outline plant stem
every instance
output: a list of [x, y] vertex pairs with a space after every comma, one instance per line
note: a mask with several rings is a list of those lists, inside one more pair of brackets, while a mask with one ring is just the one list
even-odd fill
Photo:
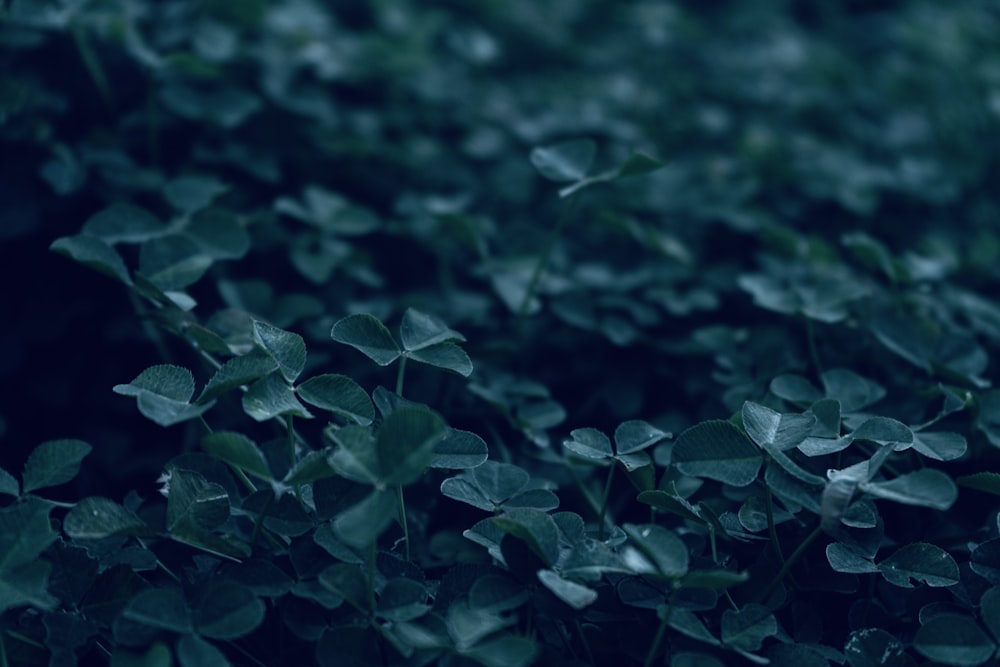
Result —
[[403, 533], [405, 560], [410, 561], [410, 544], [405, 504], [402, 487], [401, 485], [396, 485], [397, 509], [400, 523]]
[[536, 291], [541, 277], [550, 260], [555, 247], [561, 235], [563, 228], [571, 213], [575, 208], [579, 196], [574, 194], [563, 206], [557, 219], [556, 223], [550, 232], [546, 245], [535, 266], [527, 287], [521, 304], [517, 313], [517, 318], [521, 319], [525, 316]]
[[811, 318], [804, 316], [806, 324], [807, 342], [811, 361], [814, 367], [817, 378], [821, 377], [823, 370], [816, 343], [815, 327]]
[[652, 644], [644, 662], [644, 667], [651, 667], [661, 644], [671, 617], [677, 589], [675, 589], [671, 594], [661, 622], [654, 637]]
[[407, 356], [401, 356], [397, 371], [397, 375], [395, 393], [400, 396], [402, 396], [404, 385], [405, 369], [407, 360]]
[[287, 415], [287, 442], [290, 468], [295, 465], [296, 461], [295, 451], [296, 447], [295, 433], [293, 423], [294, 417], [291, 415]]
[[375, 597], [374, 583], [376, 567], [376, 541], [374, 540], [369, 544], [367, 583], [368, 603], [370, 619], [373, 625], [376, 606]]
[[598, 520], [598, 540], [603, 540], [604, 534], [604, 527], [606, 512], [609, 500], [612, 483], [616, 466], [613, 460], [607, 476], [603, 494]]
[[596, 662], [579, 619], [574, 619], [574, 626], [587, 658], [588, 663], [592, 666], [596, 667]]
[[821, 524], [817, 524], [813, 531], [805, 538], [791, 555], [784, 563], [776, 575], [758, 597], [758, 601], [764, 601], [777, 586], [787, 575], [794, 563], [802, 556], [805, 551], [818, 536], [823, 532]]
[[770, 487], [765, 486], [766, 494], [766, 515], [768, 524], [769, 534], [772, 546], [780, 562], [784, 564], [785, 560], [780, 543], [777, 537], [773, 514], [773, 496]]
[[115, 114], [117, 106], [114, 94], [105, 71], [98, 58], [96, 53], [90, 43], [88, 36], [84, 27], [78, 23], [73, 25], [71, 31], [77, 48], [83, 61], [85, 67], [93, 82], [109, 111]]

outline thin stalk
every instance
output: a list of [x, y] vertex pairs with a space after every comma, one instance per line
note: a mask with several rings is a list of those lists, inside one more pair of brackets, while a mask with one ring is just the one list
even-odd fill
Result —
[[294, 417], [291, 415], [287, 415], [287, 443], [290, 467], [294, 467], [296, 460], [295, 452], [296, 448], [296, 443], [295, 432], [293, 424]]
[[574, 482], [584, 499], [587, 503], [591, 510], [595, 515], [602, 516], [601, 511], [601, 505], [594, 497], [580, 478], [573, 466], [569, 465], [567, 467]]
[[823, 369], [818, 352], [816, 341], [815, 327], [811, 318], [804, 315], [806, 323], [807, 342], [811, 361], [814, 367], [817, 379], [822, 376]]
[[773, 496], [770, 487], [765, 486], [766, 494], [766, 515], [768, 526], [769, 534], [772, 546], [780, 562], [784, 564], [785, 560], [782, 549], [777, 537], [773, 514]]
[[401, 527], [403, 532], [405, 560], [410, 561], [410, 543], [405, 504], [402, 487], [401, 485], [395, 485], [397, 504], [397, 510]]
[[591, 666], [596, 667], [597, 664], [595, 660], [590, 646], [579, 619], [574, 619], [574, 626], [579, 639], [586, 655], [587, 661]]
[[374, 539], [369, 546], [368, 559], [368, 572], [367, 581], [368, 604], [370, 617], [370, 621], [374, 624], [374, 616], [376, 607], [374, 583], [376, 570], [376, 543]]
[[71, 29], [76, 46], [86, 69], [105, 104], [112, 113], [116, 112], [117, 105], [114, 94], [107, 75], [97, 55], [90, 42], [84, 27], [77, 22]]
[[251, 538], [251, 546], [256, 545], [258, 537], [260, 536], [266, 514], [270, 507], [275, 497], [275, 496], [272, 492], [267, 498], [264, 505], [258, 513], [254, 525], [254, 529]]
[[517, 313], [517, 318], [521, 319], [525, 316], [536, 291], [540, 279], [550, 260], [555, 247], [561, 235], [562, 230], [575, 207], [579, 196], [573, 194], [562, 208], [556, 222], [549, 235], [546, 245], [535, 266], [527, 287], [521, 304]]
[[397, 371], [396, 386], [395, 393], [400, 396], [403, 394], [405, 371], [407, 356], [401, 356]]
[[604, 531], [605, 518], [614, 476], [616, 465], [612, 461], [607, 477], [603, 492], [601, 505], [598, 520], [598, 539], [603, 541]]
[[651, 667], [662, 642], [667, 629], [674, 605], [677, 588], [671, 594], [661, 622], [654, 637], [652, 644], [644, 662], [644, 667]]
[[772, 580], [758, 597], [759, 602], [765, 600], [777, 586], [788, 574], [791, 568], [797, 561], [816, 538], [823, 532], [821, 524], [817, 524], [816, 528], [805, 538], [791, 555], [784, 563]]

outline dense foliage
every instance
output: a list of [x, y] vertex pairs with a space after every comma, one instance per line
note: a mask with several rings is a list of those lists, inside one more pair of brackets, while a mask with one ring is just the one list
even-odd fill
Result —
[[1000, 10], [990, 0], [684, 2], [329, 0], [10, 0], [0, 5], [0, 233], [5, 299], [0, 365], [7, 396], [0, 410], [0, 665], [552, 665], [995, 665], [1000, 635], [1000, 396], [993, 386], [1000, 345], [1000, 153]]

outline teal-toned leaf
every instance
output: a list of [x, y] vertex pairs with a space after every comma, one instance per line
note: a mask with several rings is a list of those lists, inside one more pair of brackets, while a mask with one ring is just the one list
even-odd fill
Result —
[[496, 614], [515, 609], [529, 600], [530, 596], [529, 590], [519, 584], [516, 580], [509, 576], [498, 574], [488, 574], [477, 579], [470, 589], [468, 599], [470, 608]]
[[711, 645], [719, 645], [720, 642], [716, 639], [701, 620], [692, 612], [686, 609], [673, 608], [668, 621], [670, 627], [687, 636]]
[[397, 515], [394, 495], [388, 492], [376, 490], [369, 494], [365, 499], [338, 515], [332, 524], [338, 537], [347, 544], [355, 548], [364, 548], [375, 542], [378, 538], [389, 526]]
[[979, 472], [973, 474], [960, 477], [955, 480], [959, 485], [968, 488], [996, 495], [1000, 495], [1000, 473], [992, 472]]
[[502, 564], [504, 560], [501, 550], [500, 545], [505, 533], [491, 518], [482, 520], [474, 524], [471, 528], [462, 532], [463, 537], [486, 548], [490, 556]]
[[925, 468], [895, 478], [884, 482], [868, 482], [860, 484], [860, 489], [874, 496], [909, 505], [923, 506], [944, 511], [950, 508], [957, 498], [957, 487], [950, 477], [941, 471]]
[[139, 272], [154, 285], [161, 290], [168, 292], [176, 290], [182, 290], [198, 281], [213, 264], [212, 257], [204, 253], [198, 243], [184, 235], [175, 234], [153, 239], [140, 245], [139, 262]]
[[86, 235], [76, 236], [62, 237], [54, 241], [50, 246], [50, 250], [68, 257], [82, 264], [114, 278], [127, 285], [134, 284], [122, 257], [116, 250], [99, 239]]
[[33, 450], [26, 461], [22, 477], [25, 494], [40, 488], [57, 486], [75, 478], [79, 471], [81, 461], [91, 452], [92, 448], [88, 443], [73, 439], [63, 439], [43, 442]]
[[219, 527], [230, 515], [230, 502], [228, 494], [222, 486], [216, 483], [207, 481], [204, 476], [197, 472], [169, 466], [161, 479], [164, 485], [162, 492], [168, 497], [166, 523], [169, 531], [183, 536], [193, 532], [209, 531]]
[[454, 343], [446, 342], [404, 353], [407, 357], [419, 362], [454, 372], [467, 378], [474, 370], [473, 364], [465, 351]]
[[465, 341], [464, 336], [451, 329], [441, 320], [435, 316], [423, 313], [412, 308], [408, 308], [404, 313], [400, 327], [400, 335], [404, 351], [412, 352], [434, 346], [444, 342]]
[[995, 586], [984, 592], [980, 600], [981, 618], [995, 639], [1000, 640], [1000, 586]]
[[684, 518], [701, 523], [706, 522], [699, 510], [684, 498], [676, 494], [661, 490], [648, 490], [641, 492], [637, 497], [638, 501], [652, 506], [657, 509], [675, 514]]
[[247, 587], [231, 581], [212, 581], [200, 591], [198, 606], [193, 611], [192, 618], [195, 628], [199, 634], [213, 639], [230, 640], [245, 636], [257, 628], [264, 619], [265, 605]]
[[812, 414], [816, 420], [810, 435], [819, 438], [839, 438], [841, 433], [841, 403], [835, 399], [824, 398], [813, 403], [806, 414]]
[[727, 421], [709, 420], [691, 427], [679, 435], [672, 451], [673, 462], [683, 474], [711, 479], [735, 486], [747, 486], [756, 479], [763, 459], [759, 449], [736, 427]]
[[488, 447], [485, 441], [474, 433], [460, 429], [450, 428], [446, 433], [444, 437], [438, 441], [434, 449], [428, 465], [432, 468], [453, 469], [467, 469], [476, 467], [484, 463], [488, 456]]
[[654, 563], [660, 576], [675, 579], [682, 577], [688, 572], [689, 562], [688, 548], [680, 538], [672, 531], [654, 524], [637, 525], [633, 524], [625, 524], [623, 528], [630, 539], [640, 551]]
[[380, 593], [377, 604], [377, 615], [392, 622], [402, 622], [415, 620], [429, 611], [431, 606], [427, 604], [428, 592], [424, 585], [414, 580], [400, 577], [388, 581]]
[[879, 572], [879, 567], [864, 555], [851, 546], [840, 542], [833, 542], [828, 545], [826, 549], [827, 560], [833, 570], [837, 572], [861, 574]]
[[559, 501], [557, 496], [552, 492], [546, 489], [529, 489], [516, 494], [502, 503], [501, 506], [504, 510], [516, 508], [530, 508], [545, 511], [553, 510], [559, 506]]
[[369, 428], [356, 425], [350, 425], [327, 432], [338, 446], [327, 458], [330, 466], [342, 476], [354, 481], [373, 485], [379, 482], [381, 475], [381, 469], [375, 444], [375, 439]]
[[804, 377], [791, 374], [783, 374], [773, 378], [769, 385], [770, 391], [776, 396], [792, 403], [800, 405], [809, 405], [823, 398], [823, 394]]
[[818, 486], [824, 486], [826, 482], [824, 478], [809, 472], [793, 461], [785, 452], [778, 448], [778, 445], [770, 443], [764, 443], [762, 447], [772, 460], [793, 477], [807, 485]]
[[984, 664], [992, 657], [997, 647], [995, 643], [970, 617], [957, 614], [946, 613], [933, 616], [920, 626], [913, 640], [913, 646], [922, 655], [941, 664], [959, 666], [972, 666]]
[[565, 579], [553, 570], [544, 569], [537, 572], [538, 578], [545, 587], [565, 603], [577, 610], [585, 608], [597, 600], [598, 593], [584, 585]]
[[630, 155], [622, 165], [618, 168], [616, 178], [623, 178], [650, 173], [663, 168], [664, 163], [650, 156], [640, 152], [635, 152]]
[[851, 437], [856, 440], [869, 440], [883, 445], [888, 444], [910, 444], [913, 440], [913, 433], [907, 426], [896, 420], [885, 417], [874, 417], [867, 420], [851, 433]]
[[914, 431], [913, 436], [912, 447], [921, 454], [929, 458], [944, 461], [957, 460], [967, 452], [967, 441], [961, 434], [949, 432], [926, 432]]
[[446, 497], [465, 503], [482, 510], [492, 512], [497, 508], [497, 504], [490, 500], [477, 485], [465, 478], [459, 477], [444, 479], [440, 487], [440, 492]]
[[346, 601], [360, 611], [368, 611], [367, 578], [365, 574], [357, 565], [345, 563], [337, 563], [326, 568], [319, 574], [318, 579], [321, 585]]
[[885, 309], [879, 309], [869, 323], [869, 327], [877, 340], [889, 350], [927, 373], [932, 372], [931, 351], [932, 345], [931, 336], [926, 323], [910, 315]]
[[282, 483], [290, 487], [295, 487], [300, 485], [335, 476], [336, 472], [330, 463], [327, 451], [314, 451], [308, 453], [297, 461], [288, 471]]
[[226, 392], [248, 384], [272, 372], [278, 368], [276, 361], [263, 353], [256, 352], [232, 358], [222, 365], [209, 381], [196, 402], [204, 403]]
[[54, 609], [59, 603], [58, 599], [49, 593], [49, 579], [52, 567], [50, 563], [40, 560], [35, 560], [13, 567], [3, 569], [0, 573], [0, 613], [22, 606], [30, 606], [36, 609], [46, 611]]
[[384, 483], [391, 485], [407, 485], [418, 479], [428, 466], [438, 443], [445, 437], [447, 426], [441, 417], [427, 409], [414, 407], [403, 407], [389, 414], [383, 421], [379, 429], [376, 442], [379, 463]]
[[63, 529], [70, 538], [77, 539], [98, 539], [113, 536], [142, 535], [148, 532], [146, 524], [131, 511], [109, 499], [98, 497], [88, 497], [79, 501], [67, 514], [63, 521]]
[[306, 359], [306, 347], [303, 339], [300, 335], [278, 328], [266, 323], [253, 320], [253, 340], [264, 352], [274, 360], [286, 382], [293, 383], [301, 373], [304, 367]]
[[243, 394], [242, 401], [243, 408], [247, 415], [258, 421], [265, 421], [281, 415], [287, 415], [305, 418], [312, 418], [312, 414], [298, 401], [293, 390], [279, 375], [271, 374], [256, 382]]
[[20, 487], [17, 479], [3, 468], [0, 468], [0, 494], [8, 495], [16, 497], [20, 495]]
[[272, 479], [268, 464], [262, 452], [254, 441], [240, 433], [228, 431], [217, 431], [203, 437], [201, 443], [203, 449], [210, 455], [234, 467], [260, 479], [267, 480]]
[[180, 633], [190, 633], [192, 629], [191, 616], [185, 600], [181, 592], [174, 588], [153, 588], [138, 593], [123, 610], [123, 615], [126, 619], [148, 626]]
[[929, 543], [913, 543], [900, 548], [890, 556], [878, 563], [878, 569], [889, 582], [901, 587], [911, 588], [910, 579], [921, 581], [932, 587], [944, 587], [956, 584], [959, 580], [959, 570], [956, 561], [944, 550]]
[[757, 604], [748, 604], [738, 610], [727, 609], [722, 615], [721, 630], [721, 639], [724, 644], [730, 647], [746, 651], [755, 651], [759, 649], [765, 639], [775, 635], [778, 630], [777, 620], [768, 608]]
[[844, 234], [841, 238], [841, 243], [851, 251], [855, 257], [870, 268], [882, 271], [889, 280], [893, 283], [897, 282], [898, 277], [895, 263], [887, 247], [877, 239], [864, 232], [857, 231]]
[[462, 600], [449, 605], [446, 620], [447, 630], [459, 651], [464, 651], [479, 643], [485, 638], [510, 625], [513, 620], [509, 617], [504, 617], [482, 609], [474, 609]]
[[136, 397], [139, 410], [145, 416], [161, 426], [168, 426], [198, 417], [213, 406], [212, 402], [199, 405], [193, 405], [189, 403], [195, 389], [194, 379], [190, 371], [184, 368], [172, 365], [157, 365], [146, 369], [130, 383], [117, 385], [112, 389], [117, 394]]
[[323, 374], [308, 379], [299, 385], [295, 390], [300, 399], [309, 404], [334, 413], [358, 424], [365, 425], [371, 424], [375, 417], [375, 408], [368, 394], [352, 379], [344, 375], [336, 374]]
[[389, 331], [381, 321], [369, 314], [354, 314], [346, 317], [335, 323], [331, 331], [331, 337], [334, 341], [348, 345], [360, 351], [381, 366], [389, 365], [401, 355], [401, 351]]
[[664, 439], [669, 438], [670, 434], [659, 429], [642, 420], [630, 420], [620, 423], [614, 432], [615, 447], [617, 454], [622, 455], [641, 451]]
[[581, 428], [571, 431], [571, 438], [563, 441], [563, 448], [578, 456], [591, 460], [604, 460], [614, 455], [611, 442], [605, 434], [593, 428]]
[[515, 508], [506, 511], [503, 515], [493, 518], [494, 523], [507, 533], [524, 541], [539, 558], [549, 567], [555, 564], [559, 556], [558, 533], [555, 522], [550, 515], [537, 509], [521, 508]]
[[251, 238], [238, 217], [230, 212], [217, 209], [208, 209], [199, 212], [185, 228], [184, 234], [196, 243], [203, 254], [214, 260], [242, 259], [251, 248]]
[[166, 183], [163, 189], [163, 196], [169, 204], [182, 213], [189, 214], [206, 207], [218, 196], [228, 190], [228, 186], [211, 177], [197, 176], [189, 176], [174, 179]]
[[92, 216], [84, 224], [82, 230], [84, 234], [97, 238], [109, 245], [120, 243], [141, 243], [162, 236], [167, 229], [150, 211], [125, 203], [115, 203]]
[[970, 566], [973, 571], [988, 581], [994, 584], [1000, 584], [1000, 538], [993, 538], [979, 544], [972, 549], [970, 556]]
[[[231, 664], [222, 652], [209, 642], [196, 635], [186, 634], [179, 638], [176, 645], [176, 656], [181, 667], [230, 667]], [[143, 663], [144, 667], [153, 667], [153, 663], [147, 661]], [[166, 665], [170, 664], [168, 655]]]
[[852, 631], [845, 645], [844, 654], [850, 667], [912, 667], [912, 659], [905, 653], [905, 648], [895, 637], [884, 630], [876, 628], [868, 628]]
[[472, 479], [479, 490], [490, 500], [498, 505], [523, 490], [530, 480], [530, 475], [523, 469], [513, 464], [502, 463], [488, 460], [480, 466], [474, 468], [470, 471]]
[[525, 637], [509, 635], [505, 635], [479, 642], [471, 648], [463, 652], [465, 656], [486, 667], [527, 667], [534, 663], [539, 652], [539, 646], [533, 641]]
[[593, 161], [596, 151], [596, 143], [589, 139], [578, 139], [542, 147], [536, 147], [531, 151], [530, 160], [539, 173], [547, 179], [559, 182], [578, 181], [585, 177]]
[[704, 653], [688, 652], [677, 652], [671, 657], [670, 667], [725, 667], [724, 663], [720, 661], [715, 657]]
[[50, 504], [33, 496], [29, 496], [21, 501], [0, 510], [0, 611], [28, 604], [41, 609], [51, 609], [57, 602], [47, 591], [47, 583], [51, 565], [37, 558], [58, 538], [49, 521]]
[[886, 394], [885, 390], [882, 386], [847, 369], [835, 368], [822, 372], [821, 377], [826, 397], [839, 400], [843, 412], [854, 412], [877, 402]]
[[779, 450], [786, 450], [798, 446], [810, 433], [816, 421], [815, 415], [781, 414], [765, 406], [749, 401], [745, 401], [742, 408], [742, 421], [748, 436], [759, 446], [773, 445]]

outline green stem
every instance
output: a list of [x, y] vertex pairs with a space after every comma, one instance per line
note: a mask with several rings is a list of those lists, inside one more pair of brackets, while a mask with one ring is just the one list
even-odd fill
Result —
[[612, 461], [607, 477], [602, 497], [601, 505], [598, 520], [598, 540], [603, 540], [605, 519], [608, 504], [616, 465]]
[[405, 504], [402, 487], [401, 485], [396, 485], [397, 510], [401, 527], [403, 532], [405, 560], [410, 561], [410, 542], [408, 528], [408, 521], [407, 521]]
[[401, 356], [397, 371], [396, 387], [395, 392], [397, 395], [402, 396], [404, 385], [405, 369], [407, 360], [407, 356]]
[[788, 574], [791, 568], [797, 561], [816, 538], [823, 532], [821, 524], [818, 524], [814, 529], [800, 544], [787, 560], [783, 563], [781, 568], [772, 580], [758, 597], [758, 601], [764, 601]]
[[651, 667], [665, 635], [673, 609], [677, 588], [671, 594], [661, 622], [654, 637], [652, 644], [644, 662], [644, 667]]
[[71, 29], [76, 46], [80, 54], [86, 69], [105, 104], [112, 113], [116, 112], [117, 105], [114, 94], [105, 71], [91, 44], [84, 27], [76, 23]]
[[563, 206], [557, 219], [556, 223], [550, 232], [546, 245], [535, 266], [527, 287], [521, 304], [517, 313], [517, 318], [521, 319], [525, 316], [536, 291], [542, 274], [547, 266], [567, 220], [575, 207], [578, 199], [578, 195], [572, 195], [568, 202]]
[[777, 537], [773, 513], [773, 496], [770, 487], [765, 486], [766, 492], [766, 515], [771, 543], [780, 563], [784, 564], [785, 560], [782, 549]]
[[254, 529], [251, 538], [251, 546], [255, 545], [263, 527], [263, 522], [275, 496], [272, 492], [267, 498], [264, 505], [258, 513], [254, 525]]
[[[601, 511], [601, 506], [599, 503], [589, 491], [584, 483], [580, 478], [573, 466], [569, 465], [567, 467], [574, 482], [584, 499], [587, 503], [591, 510], [595, 515], [602, 516]], [[603, 533], [603, 526], [601, 529]]]
[[377, 552], [375, 539], [369, 544], [368, 563], [367, 589], [368, 597], [368, 604], [371, 621], [374, 625], [374, 616], [376, 607], [374, 583], [376, 568], [376, 554]]
[[295, 452], [296, 448], [296, 443], [295, 432], [293, 423], [294, 419], [292, 415], [287, 415], [287, 443], [290, 467], [294, 467], [296, 460]]

